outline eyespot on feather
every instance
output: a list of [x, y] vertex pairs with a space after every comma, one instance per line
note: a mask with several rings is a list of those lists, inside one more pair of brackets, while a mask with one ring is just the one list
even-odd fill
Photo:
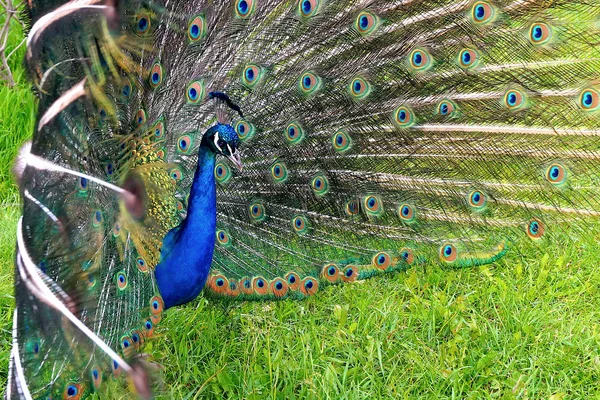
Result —
[[416, 218], [416, 214], [415, 209], [411, 204], [405, 203], [399, 206], [398, 210], [398, 214], [399, 216], [404, 222], [409, 223], [414, 222]]
[[383, 271], [387, 270], [389, 267], [393, 266], [393, 262], [392, 258], [390, 254], [382, 251], [383, 252], [379, 252], [373, 256], [372, 261], [372, 265], [379, 269]]
[[77, 383], [73, 382], [69, 382], [66, 386], [63, 393], [63, 399], [70, 400], [77, 400], [81, 399], [82, 394], [81, 385]]
[[362, 11], [357, 17], [355, 21], [355, 29], [362, 35], [368, 35], [374, 32], [377, 28], [379, 24], [379, 20], [378, 16], [372, 13], [367, 11]]
[[301, 282], [301, 280], [299, 276], [296, 272], [291, 271], [286, 274], [285, 279], [289, 286], [290, 290], [298, 290], [300, 286]]
[[340, 278], [340, 274], [339, 267], [334, 263], [329, 263], [325, 265], [324, 265], [321, 272], [321, 276], [331, 283], [336, 283]]
[[487, 2], [483, 1], [479, 1], [474, 4], [471, 12], [472, 20], [477, 24], [487, 24], [492, 21], [495, 15], [495, 9], [492, 5]]
[[306, 296], [311, 296], [318, 292], [318, 282], [315, 278], [311, 277], [305, 277], [302, 281], [300, 285], [300, 291]]
[[349, 216], [355, 216], [359, 214], [360, 210], [359, 203], [358, 201], [353, 199], [354, 200], [349, 200], [345, 205], [345, 213]]
[[600, 103], [600, 97], [598, 91], [592, 88], [589, 88], [582, 91], [579, 97], [579, 104], [582, 109], [586, 111], [595, 111], [599, 109]]
[[358, 268], [357, 267], [352, 265], [347, 265], [343, 270], [341, 274], [341, 277], [344, 282], [353, 282], [357, 280], [359, 276]]
[[236, 7], [235, 11], [237, 17], [245, 19], [252, 15], [253, 11], [254, 13], [255, 4], [254, 0], [237, 0], [236, 3]]
[[468, 201], [470, 206], [479, 211], [484, 209], [486, 207], [487, 203], [487, 196], [482, 192], [478, 190], [473, 190], [475, 191], [470, 192], [468, 196]]
[[545, 231], [545, 226], [539, 219], [533, 218], [535, 219], [530, 220], [526, 228], [526, 232], [529, 237], [534, 240], [538, 240], [539, 239], [544, 235]]
[[288, 125], [284, 131], [284, 136], [288, 143], [292, 144], [296, 144], [302, 141], [304, 134], [303, 130], [298, 123], [293, 122]]
[[205, 90], [204, 87], [204, 82], [200, 80], [196, 80], [188, 84], [186, 91], [186, 98], [188, 104], [199, 104], [204, 97]]
[[415, 120], [414, 114], [411, 109], [407, 106], [399, 106], [394, 112], [394, 121], [397, 126], [403, 128], [409, 127], [414, 124]]
[[191, 21], [188, 27], [188, 39], [192, 42], [197, 42], [205, 37], [206, 31], [206, 21], [204, 15], [196, 15]]
[[409, 265], [411, 265], [413, 263], [414, 259], [414, 255], [412, 249], [408, 248], [404, 248], [400, 250], [400, 255], [401, 259]]
[[512, 110], [516, 110], [522, 108], [525, 104], [526, 98], [525, 94], [521, 91], [517, 89], [511, 89], [506, 92], [504, 99], [504, 105]]
[[332, 144], [334, 149], [338, 152], [342, 153], [348, 150], [351, 146], [351, 139], [349, 135], [345, 132], [340, 130], [333, 135], [332, 140]]
[[561, 186], [566, 182], [567, 176], [567, 171], [562, 165], [558, 164], [552, 164], [547, 168], [545, 176], [548, 181], [552, 184], [556, 186]]
[[321, 84], [321, 80], [318, 76], [311, 72], [305, 72], [300, 78], [298, 85], [300, 92], [307, 96], [312, 94], [319, 90]]
[[314, 193], [318, 196], [322, 196], [326, 194], [328, 192], [329, 188], [329, 183], [327, 179], [323, 174], [319, 173], [312, 179], [311, 183], [311, 187]]
[[231, 245], [231, 238], [229, 234], [226, 230], [220, 229], [218, 229], [216, 233], [216, 238], [219, 245], [224, 246], [226, 247]]
[[383, 214], [383, 205], [381, 200], [378, 196], [374, 195], [368, 195], [363, 198], [362, 206], [368, 216], [379, 216]]
[[417, 71], [425, 71], [430, 67], [432, 63], [432, 59], [430, 54], [426, 50], [422, 49], [415, 49], [410, 53], [409, 58], [410, 65]]
[[257, 222], [260, 222], [265, 220], [266, 216], [265, 210], [263, 204], [260, 202], [255, 202], [249, 205], [249, 214], [251, 219]]
[[457, 256], [458, 256], [456, 247], [452, 244], [446, 243], [440, 247], [439, 253], [440, 257], [441, 260], [450, 263], [454, 262], [457, 258]]
[[288, 174], [286, 166], [281, 162], [275, 162], [277, 163], [273, 164], [270, 170], [272, 178], [278, 183], [282, 183], [286, 181], [288, 177]]
[[263, 73], [261, 68], [259, 66], [252, 64], [248, 64], [244, 69], [242, 74], [241, 81], [243, 85], [249, 88], [253, 88], [261, 81]]
[[371, 87], [369, 83], [365, 79], [361, 77], [355, 77], [350, 83], [349, 88], [349, 92], [352, 98], [358, 100], [362, 100], [369, 96], [371, 92]]
[[550, 40], [552, 31], [549, 25], [539, 22], [541, 23], [536, 23], [532, 24], [529, 30], [529, 34], [528, 36], [531, 43], [535, 45], [542, 45], [546, 43]]
[[461, 67], [468, 69], [475, 67], [478, 63], [479, 59], [479, 55], [474, 49], [465, 48], [460, 51], [458, 58], [458, 62]]
[[254, 132], [254, 126], [250, 123], [244, 120], [241, 120], [236, 123], [235, 127], [236, 133], [237, 133], [239, 138], [242, 142], [246, 141], [251, 138]]
[[256, 294], [263, 295], [267, 294], [269, 290], [269, 286], [267, 281], [262, 277], [258, 276], [259, 277], [255, 277], [252, 281], [252, 285], [253, 289]]
[[270, 290], [273, 295], [278, 298], [280, 298], [284, 297], [287, 293], [289, 289], [287, 282], [281, 278], [276, 278], [271, 282], [270, 286]]
[[302, 235], [308, 233], [309, 226], [307, 218], [301, 215], [295, 215], [297, 216], [293, 217], [291, 222], [294, 230], [298, 235]]
[[163, 68], [161, 64], [157, 62], [155, 62], [152, 67], [150, 71], [149, 82], [151, 87], [155, 89], [163, 83], [164, 76], [164, 72]]
[[220, 185], [225, 185], [229, 182], [232, 177], [232, 173], [231, 168], [227, 164], [223, 162], [220, 162], [215, 165], [214, 174], [215, 177], [217, 181]]

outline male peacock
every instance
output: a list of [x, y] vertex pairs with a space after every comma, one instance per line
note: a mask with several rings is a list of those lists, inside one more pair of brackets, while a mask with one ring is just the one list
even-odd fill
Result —
[[100, 388], [110, 375], [129, 375], [141, 396], [149, 396], [148, 364], [140, 350], [167, 308], [193, 300], [203, 288], [208, 294], [243, 299], [301, 298], [312, 295], [327, 285], [367, 278], [435, 259], [453, 266], [470, 266], [493, 262], [525, 240], [550, 241], [554, 231], [576, 233], [594, 223], [600, 212], [598, 147], [600, 94], [600, 4], [583, 0], [400, 0], [396, 1], [330, 0], [119, 1], [79, 0], [61, 5], [51, 1], [29, 1], [32, 22], [26, 59], [41, 102], [32, 144], [25, 146], [15, 167], [25, 204], [17, 233], [15, 330], [8, 398], [80, 398]]

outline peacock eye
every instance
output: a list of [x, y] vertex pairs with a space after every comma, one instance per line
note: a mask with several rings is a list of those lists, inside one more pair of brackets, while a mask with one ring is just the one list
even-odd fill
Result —
[[226, 144], [224, 140], [220, 140], [218, 141], [219, 147], [223, 148], [227, 145]]

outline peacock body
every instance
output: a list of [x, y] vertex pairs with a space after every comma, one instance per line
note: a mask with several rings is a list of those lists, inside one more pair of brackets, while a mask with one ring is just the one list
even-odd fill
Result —
[[32, 25], [26, 58], [39, 98], [38, 120], [32, 143], [24, 148], [16, 167], [25, 206], [17, 234], [15, 330], [8, 398], [81, 398], [99, 389], [110, 376], [128, 375], [141, 396], [149, 396], [148, 363], [142, 349], [167, 308], [191, 301], [203, 290], [209, 295], [240, 299], [304, 298], [328, 285], [364, 279], [431, 261], [461, 267], [492, 263], [527, 239], [549, 244], [562, 232], [574, 237], [594, 225], [599, 214], [598, 167], [600, 40], [600, 5], [585, 1], [506, 0], [490, 1], [425, 0], [382, 1], [250, 0], [159, 2], [86, 0], [59, 4], [30, 2]]

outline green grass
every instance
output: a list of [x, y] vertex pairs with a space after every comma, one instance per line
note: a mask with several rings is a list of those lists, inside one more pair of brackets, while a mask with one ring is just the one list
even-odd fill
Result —
[[[600, 397], [600, 252], [594, 250], [599, 236], [589, 235], [586, 242], [567, 242], [562, 248], [549, 247], [548, 243], [560, 243], [561, 239], [537, 243], [524, 242], [523, 254], [512, 253], [494, 265], [460, 270], [445, 269], [437, 265], [417, 266], [408, 271], [364, 282], [327, 288], [314, 297], [303, 301], [228, 303], [201, 298], [191, 304], [169, 311], [160, 328], [158, 338], [149, 343], [147, 349], [164, 368], [164, 386], [160, 398], [326, 399], [399, 398], [452, 398], [587, 399]], [[11, 331], [14, 231], [19, 212], [16, 187], [10, 179], [9, 169], [16, 150], [32, 131], [34, 101], [17, 61], [13, 65], [19, 83], [15, 89], [0, 88], [0, 254], [0, 382], [5, 383]]]

